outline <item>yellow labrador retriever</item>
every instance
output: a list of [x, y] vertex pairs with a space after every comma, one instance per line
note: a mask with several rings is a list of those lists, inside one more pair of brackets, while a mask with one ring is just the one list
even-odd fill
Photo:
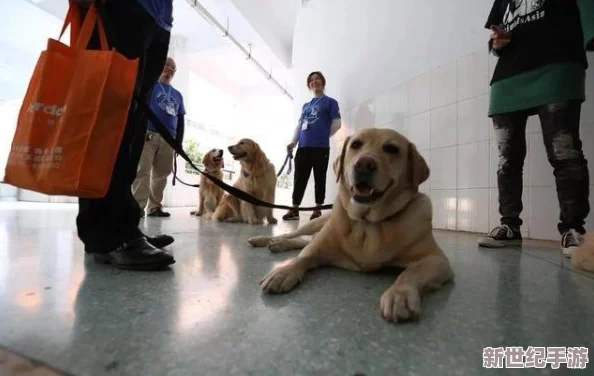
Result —
[[[454, 277], [449, 261], [434, 239], [432, 232], [432, 206], [429, 198], [418, 191], [418, 186], [429, 177], [429, 169], [424, 159], [417, 151], [415, 146], [402, 135], [390, 129], [365, 129], [348, 138], [345, 142], [335, 169], [339, 183], [339, 191], [332, 212], [309, 223], [281, 241], [301, 235], [316, 234], [311, 241], [297, 240], [291, 245], [296, 248], [304, 247], [297, 257], [274, 269], [259, 282], [263, 291], [271, 293], [282, 293], [291, 291], [303, 278], [307, 271], [320, 266], [332, 266], [359, 272], [368, 272], [391, 266], [405, 268], [394, 283], [381, 297], [380, 306], [382, 317], [388, 321], [399, 322], [417, 318], [421, 312], [421, 294], [436, 289]], [[251, 243], [256, 246], [266, 246], [266, 238], [250, 238]]]
[[[242, 139], [236, 144], [228, 147], [229, 152], [232, 154], [234, 159], [240, 162], [241, 166], [241, 171], [237, 180], [233, 186], [261, 200], [268, 202], [273, 203], [275, 199], [276, 184], [277, 180], [274, 166], [269, 160], [256, 142], [250, 139]], [[257, 207], [244, 201], [227, 194], [225, 194], [211, 218], [216, 221], [235, 222], [241, 222], [251, 224], [263, 224], [264, 218], [271, 224], [277, 224], [277, 219], [273, 217], [273, 212], [271, 208]]]

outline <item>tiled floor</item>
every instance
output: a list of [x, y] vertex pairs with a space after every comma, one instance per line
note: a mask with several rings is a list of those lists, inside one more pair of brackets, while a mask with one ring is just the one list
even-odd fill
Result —
[[[189, 209], [175, 209], [170, 219], [147, 219], [143, 222], [150, 233], [172, 233], [177, 239], [171, 248], [178, 261], [169, 272], [148, 273], [118, 271], [86, 259], [74, 230], [75, 206], [0, 203], [0, 347], [71, 375], [445, 375], [520, 374], [593, 375], [594, 364], [582, 371], [566, 369], [487, 370], [482, 368], [482, 348], [490, 346], [583, 346], [594, 350], [594, 276], [574, 271], [551, 243], [530, 243], [522, 250], [477, 250], [475, 234], [436, 232], [437, 239], [450, 258], [456, 274], [456, 282], [425, 298], [420, 322], [396, 326], [385, 322], [379, 317], [379, 298], [395, 279], [393, 271], [364, 275], [329, 268], [311, 273], [293, 293], [269, 297], [260, 293], [257, 282], [275, 264], [295, 254], [274, 255], [265, 250], [250, 248], [245, 239], [253, 235], [284, 231], [296, 223], [271, 228], [216, 224], [189, 217]], [[0, 375], [8, 374], [0, 361]]]

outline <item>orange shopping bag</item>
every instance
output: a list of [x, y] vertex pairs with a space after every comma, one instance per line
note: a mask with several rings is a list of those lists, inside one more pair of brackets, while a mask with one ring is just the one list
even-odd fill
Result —
[[[126, 123], [134, 91], [139, 59], [130, 60], [114, 50], [109, 50], [104, 29], [95, 5], [91, 6], [82, 25], [78, 24], [79, 10], [76, 2], [72, 2], [62, 32], [67, 24], [71, 24], [71, 41], [70, 46], [49, 38], [47, 49], [41, 53], [31, 80], [19, 114], [17, 126], [7, 164], [4, 182], [22, 188], [50, 195], [62, 195], [86, 198], [100, 198], [106, 195]], [[98, 28], [102, 50], [88, 50], [87, 46], [96, 25]]]

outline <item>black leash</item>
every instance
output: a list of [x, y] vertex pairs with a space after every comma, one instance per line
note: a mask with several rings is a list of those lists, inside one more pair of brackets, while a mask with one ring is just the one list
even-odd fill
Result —
[[[143, 100], [135, 93], [134, 99], [139, 107], [146, 115], [162, 138], [173, 148], [175, 152], [179, 155], [195, 170], [206, 177], [226, 192], [237, 198], [254, 205], [276, 209], [304, 211], [325, 210], [332, 209], [333, 205], [329, 204], [315, 207], [295, 208], [291, 206], [277, 205], [263, 201], [235, 187], [231, 186], [199, 169], [185, 152], [179, 142], [174, 139], [160, 120]], [[292, 160], [292, 154], [289, 153], [280, 171], [281, 173], [288, 161]], [[182, 182], [178, 177], [174, 177], [183, 184], [192, 187], [199, 187], [199, 185], [193, 185]], [[177, 164], [175, 161], [174, 170], [177, 171]], [[292, 168], [290, 163], [289, 172]]]
[[278, 176], [279, 178], [288, 162], [289, 163], [289, 167], [287, 171], [287, 175], [291, 173], [292, 169], [292, 163], [293, 157], [292, 152], [288, 152], [288, 153], [283, 164], [280, 169], [278, 173], [277, 174], [277, 178]]
[[[194, 188], [198, 188], [201, 186], [198, 184], [190, 184], [183, 181], [177, 176], [178, 167], [177, 164], [177, 154], [174, 159], [174, 164], [172, 181], [172, 185], [175, 186], [176, 181], [186, 186]], [[291, 152], [289, 152], [285, 160], [278, 173], [276, 174], [279, 178], [288, 162], [289, 167], [286, 174], [290, 174], [292, 171], [292, 164], [293, 156]]]

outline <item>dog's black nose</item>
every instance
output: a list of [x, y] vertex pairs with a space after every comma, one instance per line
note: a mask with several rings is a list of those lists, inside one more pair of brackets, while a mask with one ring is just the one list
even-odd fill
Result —
[[377, 169], [377, 165], [376, 160], [370, 157], [361, 157], [355, 164], [354, 168], [356, 173], [372, 173], [376, 171]]
[[228, 149], [231, 153], [232, 152], [233, 146], [229, 146]]

